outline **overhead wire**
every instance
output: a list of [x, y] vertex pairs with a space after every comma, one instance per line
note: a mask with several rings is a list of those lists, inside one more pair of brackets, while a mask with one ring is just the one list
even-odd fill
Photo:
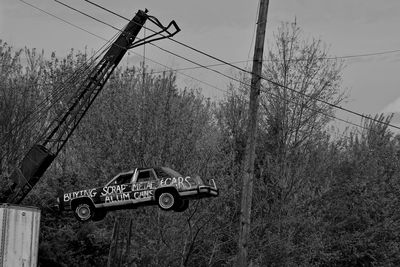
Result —
[[[284, 88], [307, 97], [312, 98], [317, 101], [328, 105], [332, 107], [352, 114], [360, 117], [364, 119], [368, 119], [377, 123], [383, 124], [393, 128], [400, 129], [400, 128], [392, 124], [381, 121], [371, 117], [349, 109], [328, 102], [308, 95], [286, 86], [278, 83], [270, 79], [260, 76], [260, 78], [282, 88]], [[236, 69], [249, 74], [253, 74], [251, 71], [241, 68], [230, 63], [226, 61], [216, 57], [184, 43], [176, 40], [170, 37], [168, 37], [169, 40], [198, 53], [220, 62], [232, 67]], [[196, 63], [189, 59], [183, 57], [167, 50], [156, 45], [152, 44], [156, 47], [168, 53], [172, 54], [189, 62], [205, 68], [212, 71], [224, 76], [227, 77], [227, 75], [215, 70], [209, 68], [204, 65]], [[108, 12], [126, 20], [130, 21], [129, 19], [110, 10], [89, 0], [83, 0], [94, 5]], [[375, 55], [387, 53], [391, 53], [400, 52], [400, 50], [393, 50], [377, 53], [372, 53], [367, 55]], [[360, 54], [359, 56], [365, 56], [368, 54]], [[347, 58], [356, 57], [354, 56], [347, 56]], [[154, 30], [147, 28], [149, 30], [155, 32]]]
[[[261, 76], [260, 78], [269, 82], [275, 85], [289, 90], [301, 95], [312, 99], [330, 106], [337, 109], [359, 116], [365, 119], [368, 119], [380, 124], [384, 124], [391, 127], [395, 128], [400, 129], [400, 127], [387, 123], [378, 120], [373, 118], [340, 106], [331, 103], [322, 99], [317, 98], [298, 91]], [[240, 80], [235, 78], [227, 75], [219, 71], [212, 69], [205, 65], [201, 64], [170, 51], [166, 49], [162, 48], [157, 45], [150, 43], [152, 45], [160, 49], [161, 50], [187, 61], [198, 66], [209, 70], [217, 73], [228, 78], [236, 81], [242, 84], [245, 84]], [[206, 56], [207, 56], [226, 65], [228, 65], [249, 74], [252, 74], [252, 72], [236, 66], [226, 61], [206, 53], [200, 50], [190, 46], [171, 38], [167, 38], [172, 41]], [[120, 15], [93, 2], [89, 0], [83, 0], [96, 6], [122, 18], [126, 20], [131, 21], [129, 19]], [[351, 125], [365, 129], [365, 127], [361, 125], [342, 119], [330, 115], [328, 116], [343, 122], [347, 123]], [[153, 29], [145, 28], [151, 31], [155, 32]], [[365, 54], [359, 56], [367, 56]], [[270, 92], [264, 91], [265, 92], [271, 94]], [[394, 52], [393, 50], [389, 52]], [[350, 55], [346, 57], [351, 57]]]
[[75, 8], [62, 2], [58, 0], [53, 0], [56, 2], [79, 13], [83, 15], [87, 16], [96, 21], [112, 28], [118, 31], [120, 31], [121, 30], [117, 28], [110, 24], [105, 22], [90, 15]]
[[[329, 116], [319, 111], [315, 111], [323, 115], [327, 116]], [[222, 73], [220, 74], [223, 75], [231, 79], [233, 78], [231, 77], [230, 77]], [[85, 70], [86, 70], [90, 68], [86, 68]], [[196, 63], [196, 62], [193, 61], [193, 63]], [[286, 99], [286, 101], [290, 101], [288, 100]], [[178, 55], [177, 55], [175, 56], [180, 56]], [[161, 47], [160, 49], [162, 49]], [[247, 86], [249, 86], [248, 84]], [[25, 1], [23, 1], [23, 2], [24, 2]], [[184, 57], [183, 56], [183, 58], [184, 58]], [[197, 64], [198, 64], [199, 63], [197, 63]], [[200, 66], [201, 66], [201, 65], [200, 64]], [[242, 81], [242, 83], [243, 83], [243, 82]], [[279, 96], [278, 95], [278, 97], [279, 97]], [[333, 117], [334, 117], [334, 116], [333, 115]], [[21, 0], [21, 1], [22, 1], [22, 0]]]
[[[400, 49], [396, 49], [398, 50], [390, 50], [378, 52], [374, 52], [362, 54], [347, 55], [343, 56], [327, 57], [320, 57], [316, 59], [318, 60], [330, 60], [347, 59], [364, 57], [368, 57], [396, 53], [400, 53]], [[253, 60], [251, 59], [247, 59], [249, 60], [233, 61], [229, 61], [230, 64], [235, 64], [251, 62]], [[177, 69], [173, 69], [175, 70], [189, 70], [203, 68], [198, 66], [193, 66], [195, 67], [189, 67]], [[223, 63], [220, 63], [216, 64], [207, 64], [206, 66], [210, 67], [219, 66], [225, 66], [228, 64]], [[265, 59], [261, 61], [264, 62], [283, 61], [281, 60], [277, 60]], [[303, 58], [299, 58], [297, 59], [293, 59], [293, 61], [305, 61], [308, 59]]]
[[[359, 127], [364, 128], [363, 126], [353, 123], [349, 121], [338, 118], [334, 116], [329, 116], [343, 122], [347, 123], [351, 125]], [[236, 81], [247, 86], [251, 86], [236, 78], [232, 77], [220, 72], [217, 72], [224, 76], [228, 78]], [[179, 57], [188, 61], [188, 60], [192, 63], [197, 65], [203, 68], [205, 68], [209, 69], [208, 67], [197, 63], [189, 59], [187, 59], [179, 55], [176, 55], [176, 53], [173, 54]], [[86, 16], [86, 13], [82, 12], [78, 12], [80, 13]], [[273, 93], [269, 92], [265, 92], [271, 95], [273, 95]], [[85, 1], [92, 3], [94, 3], [90, 1], [86, 0]], [[164, 49], [159, 47], [160, 49], [164, 50], [166, 50]], [[211, 69], [209, 70], [216, 71], [212, 69]], [[170, 52], [171, 51], [167, 51], [167, 49], [166, 52]], [[226, 65], [226, 64], [224, 61], [223, 63]], [[278, 97], [280, 96], [276, 96], [274, 97]], [[68, 8], [68, 5], [64, 5], [67, 6]], [[125, 17], [120, 16], [123, 18]], [[151, 31], [155, 32], [152, 30], [151, 30]], [[108, 11], [111, 12], [113, 11]], [[112, 13], [115, 14], [117, 13]], [[90, 17], [92, 16], [87, 16]], [[125, 19], [127, 19], [126, 17]], [[250, 71], [249, 73], [251, 73]], [[307, 94], [306, 96], [308, 96]]]
[[[204, 68], [200, 66], [196, 66], [194, 67], [189, 67], [181, 68], [171, 69], [171, 71], [183, 71], [188, 70], [199, 69]], [[210, 64], [204, 65], [207, 67], [213, 67], [224, 66], [226, 65], [222, 63], [219, 63], [215, 64]], [[249, 62], [246, 60], [242, 61], [238, 61], [230, 62], [232, 64], [236, 64]], [[156, 71], [152, 73], [160, 73], [163, 71]]]
[[[161, 50], [174, 56], [182, 59], [198, 66], [202, 68], [204, 68], [216, 73], [229, 79], [232, 79], [238, 82], [243, 83], [238, 79], [236, 79], [224, 73], [217, 70], [213, 69], [210, 68], [205, 65], [198, 63], [190, 59], [184, 57], [174, 52], [168, 50], [152, 43], [148, 43], [151, 45]], [[93, 18], [90, 15], [80, 11], [79, 13], [86, 16], [90, 18]], [[63, 5], [73, 10], [77, 10], [76, 9], [64, 3]], [[147, 27], [144, 29], [147, 29], [153, 32], [157, 32]], [[92, 3], [94, 3], [90, 1], [86, 0], [85, 1]], [[60, 3], [59, 1], [55, 0], [56, 2]], [[130, 21], [129, 19], [125, 18], [126, 20]]]
[[[361, 125], [357, 124], [356, 124], [352, 122], [339, 118], [329, 114], [325, 114], [321, 112], [318, 112], [324, 115], [343, 122], [360, 128], [366, 128]], [[232, 80], [234, 80], [246, 86], [250, 86], [250, 85], [236, 78], [229, 76], [225, 74], [221, 73], [221, 75], [223, 75], [228, 78]], [[177, 55], [177, 56], [190, 61], [190, 62], [199, 66], [202, 68], [207, 68], [207, 66], [202, 65], [189, 59], [187, 59], [179, 55]], [[272, 96], [281, 98], [281, 96], [274, 95], [273, 93], [265, 91], [267, 93]], [[222, 61], [224, 65], [230, 65], [223, 61]], [[226, 92], [228, 91], [224, 90], [217, 88], [220, 90]], [[103, 37], [97, 36], [98, 37], [102, 39], [104, 39]], [[286, 101], [290, 101], [291, 100], [285, 99]], [[87, 0], [86, 0], [84, 1], [91, 2]], [[212, 69], [211, 69], [209, 70], [216, 71]], [[248, 71], [247, 71], [245, 72], [252, 73]], [[306, 95], [304, 96], [311, 97], [307, 95]], [[158, 64], [161, 64], [157, 62], [155, 62]], [[84, 30], [85, 32], [88, 30]], [[312, 109], [310, 108], [306, 107], [309, 109]], [[332, 103], [327, 102], [330, 104]], [[76, 27], [79, 28], [81, 27]], [[299, 91], [294, 91], [297, 92]], [[21, 1], [23, 0], [19, 0]]]
[[[342, 56], [328, 57], [318, 58], [321, 59], [335, 60], [338, 59], [345, 59], [349, 58], [366, 57], [380, 55], [390, 54], [395, 53], [399, 53], [400, 49], [393, 49], [395, 50], [390, 50], [375, 52], [359, 54], [348, 55]], [[89, 0], [84, 0], [84, 1], [89, 3], [112, 14], [125, 20], [129, 20], [129, 19], [121, 15], [94, 2]], [[171, 38], [167, 38], [172, 41], [176, 42], [181, 45], [185, 46], [190, 49], [196, 49], [192, 47]], [[209, 57], [213, 57], [212, 56], [206, 53], [199, 50], [195, 52], [203, 53], [205, 53], [203, 54]], [[221, 59], [217, 59], [216, 57], [212, 59], [214, 59], [218, 61], [221, 61]], [[154, 32], [155, 34], [155, 31], [148, 28], [145, 29], [147, 29]], [[251, 61], [253, 60], [251, 60], [246, 60], [242, 62]], [[228, 65], [230, 64], [224, 63], [224, 65]], [[305, 59], [297, 59], [300, 60], [307, 60]], [[233, 63], [231, 62], [227, 62], [231, 64]], [[263, 60], [266, 61], [270, 61], [268, 60]]]

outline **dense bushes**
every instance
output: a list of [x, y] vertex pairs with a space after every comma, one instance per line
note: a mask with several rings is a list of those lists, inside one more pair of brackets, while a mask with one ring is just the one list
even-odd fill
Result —
[[[25, 200], [25, 204], [40, 206], [42, 210], [39, 264], [43, 266], [105, 266], [115, 221], [131, 221], [132, 233], [130, 263], [140, 266], [234, 266], [237, 248], [241, 169], [246, 137], [245, 127], [247, 103], [246, 88], [229, 87], [229, 92], [223, 100], [215, 102], [206, 99], [198, 89], [178, 88], [175, 73], [152, 74], [147, 70], [144, 79], [140, 69], [117, 69], [65, 148], [42, 179]], [[256, 174], [253, 203], [250, 257], [253, 266], [396, 266], [400, 264], [400, 245], [399, 196], [400, 191], [399, 138], [393, 135], [382, 122], [389, 122], [387, 118], [377, 117], [378, 122], [365, 122], [365, 130], [335, 139], [326, 130], [329, 121], [324, 114], [333, 114], [333, 110], [318, 102], [265, 84], [268, 92], [280, 96], [274, 98], [262, 97], [257, 143]], [[189, 210], [181, 214], [164, 212], [155, 207], [112, 212], [100, 223], [79, 224], [70, 214], [60, 214], [52, 208], [58, 189], [69, 190], [103, 184], [119, 171], [127, 170], [140, 165], [166, 165], [190, 175], [197, 174], [207, 178], [215, 178], [221, 191], [219, 198], [191, 202]], [[60, 60], [54, 55], [49, 59], [33, 50], [14, 52], [5, 42], [0, 42], [0, 96], [0, 135], [2, 142], [0, 175], [3, 179], [9, 172], [21, 151], [26, 149], [41, 128], [41, 125], [8, 135], [16, 124], [25, 124], [24, 120], [54, 89], [53, 84], [62, 84], [63, 78], [74, 71], [88, 56], [73, 52], [64, 60]], [[272, 50], [270, 55], [274, 60], [266, 65], [266, 75], [292, 87], [298, 85], [302, 92], [337, 103], [343, 99], [339, 89], [341, 64], [324, 62], [319, 59], [325, 54], [318, 41], [309, 44], [298, 41], [299, 31], [283, 26], [277, 37], [277, 50]], [[50, 118], [66, 105], [61, 101], [58, 106], [48, 111]], [[290, 59], [288, 55], [306, 58], [308, 65], [301, 61]], [[21, 61], [22, 55], [29, 57], [29, 65]], [[286, 55], [284, 62], [279, 60], [281, 55]], [[317, 80], [308, 80], [311, 74]], [[283, 41], [288, 37], [292, 44]]]

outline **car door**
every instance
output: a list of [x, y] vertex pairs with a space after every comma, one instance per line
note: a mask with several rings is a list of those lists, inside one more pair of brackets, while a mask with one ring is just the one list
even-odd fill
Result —
[[137, 177], [136, 181], [132, 185], [132, 189], [131, 196], [133, 203], [141, 203], [151, 201], [154, 199], [154, 190], [157, 188], [158, 182], [157, 178], [153, 169], [151, 168], [146, 168], [148, 169], [143, 169], [137, 170]]
[[119, 206], [123, 206], [130, 203], [130, 195], [131, 183], [133, 175], [133, 172], [123, 173], [119, 174], [103, 187], [100, 196], [100, 201], [104, 207]]

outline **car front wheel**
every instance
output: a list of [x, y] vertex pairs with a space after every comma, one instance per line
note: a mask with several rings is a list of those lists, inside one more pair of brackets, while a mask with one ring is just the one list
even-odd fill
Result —
[[86, 221], [90, 220], [93, 216], [94, 214], [94, 210], [93, 206], [88, 203], [79, 203], [75, 208], [74, 213], [75, 211], [75, 215], [78, 220], [83, 222]]
[[176, 197], [170, 192], [162, 192], [158, 197], [158, 206], [163, 210], [170, 210], [175, 206], [176, 202]]

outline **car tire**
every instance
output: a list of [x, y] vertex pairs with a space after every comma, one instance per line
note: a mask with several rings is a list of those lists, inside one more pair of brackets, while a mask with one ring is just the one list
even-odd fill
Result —
[[175, 206], [174, 211], [178, 212], [182, 212], [186, 210], [189, 206], [189, 200], [185, 199], [180, 199], [177, 203], [176, 208]]
[[88, 221], [92, 219], [94, 215], [94, 206], [86, 202], [82, 202], [77, 204], [74, 209], [75, 216], [79, 221], [83, 222]]
[[160, 209], [167, 211], [172, 209], [176, 206], [177, 202], [177, 198], [176, 198], [175, 194], [174, 194], [170, 192], [161, 192], [157, 199], [158, 207], [159, 205]]

